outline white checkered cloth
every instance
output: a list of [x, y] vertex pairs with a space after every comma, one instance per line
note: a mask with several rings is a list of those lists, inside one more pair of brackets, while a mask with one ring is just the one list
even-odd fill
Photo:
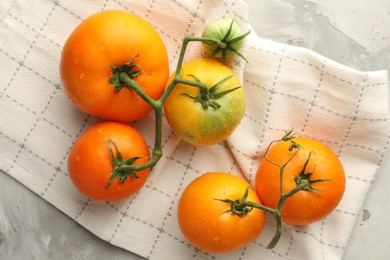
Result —
[[[247, 7], [241, 0], [132, 0], [81, 1], [71, 0], [36, 0], [24, 1], [1, 0], [0, 8], [0, 169], [20, 182], [99, 237], [113, 244], [150, 259], [341, 259], [358, 214], [372, 182], [389, 147], [389, 126], [388, 79], [386, 71], [362, 72], [346, 67], [306, 49], [281, 44], [259, 38], [253, 33], [246, 39], [245, 50], [249, 62], [236, 61], [234, 69], [242, 80], [247, 97], [247, 109], [242, 123], [227, 142], [208, 147], [194, 147], [178, 140], [165, 122], [163, 133], [163, 158], [153, 170], [145, 186], [135, 195], [123, 201], [112, 203], [93, 202], [80, 194], [72, 184], [67, 173], [67, 156], [74, 141], [83, 131], [101, 120], [79, 111], [65, 96], [59, 77], [59, 58], [62, 47], [70, 32], [85, 18], [93, 13], [107, 9], [127, 10], [148, 20], [159, 32], [168, 48], [171, 70], [175, 67], [184, 34], [200, 35], [204, 24], [210, 20], [223, 17], [234, 18], [245, 30], [249, 29]], [[347, 187], [343, 200], [332, 214], [320, 222], [300, 228], [287, 226], [279, 244], [272, 250], [265, 249], [275, 230], [274, 218], [269, 216], [264, 233], [253, 243], [239, 251], [225, 255], [212, 255], [196, 249], [188, 243], [179, 230], [176, 218], [176, 206], [181, 193], [188, 183], [206, 171], [226, 171], [248, 179], [252, 184], [259, 160], [268, 142], [279, 137], [293, 126], [297, 133], [318, 139], [329, 145], [341, 159], [347, 173]], [[144, 135], [150, 147], [153, 147], [154, 128], [153, 115], [131, 124]], [[202, 52], [201, 44], [190, 44], [186, 60], [200, 56]]]

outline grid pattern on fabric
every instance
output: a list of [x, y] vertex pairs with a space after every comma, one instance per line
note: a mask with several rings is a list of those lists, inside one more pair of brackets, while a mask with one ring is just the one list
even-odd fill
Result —
[[[70, 103], [62, 89], [58, 71], [61, 49], [68, 35], [82, 20], [92, 13], [107, 9], [127, 10], [148, 20], [161, 35], [168, 49], [171, 71], [175, 68], [183, 36], [187, 34], [199, 35], [205, 23], [215, 18], [234, 17], [245, 29], [249, 28], [246, 6], [239, 0], [211, 1], [172, 0], [168, 1], [131, 1], [111, 0], [101, 1], [47, 0], [19, 1], [5, 0], [0, 4], [0, 66], [2, 70], [0, 77], [0, 145], [0, 168], [104, 240], [150, 259], [238, 259], [254, 257], [266, 257], [270, 259], [339, 259], [342, 255], [361, 206], [389, 145], [389, 120], [387, 99], [388, 93], [387, 73], [381, 72], [360, 72], [352, 70], [307, 50], [263, 40], [252, 34], [246, 42], [248, 65], [237, 59], [234, 69], [242, 79], [248, 102], [246, 114], [240, 126], [228, 141], [211, 147], [194, 147], [181, 142], [171, 131], [164, 120], [163, 142], [164, 156], [152, 172], [144, 188], [129, 199], [108, 203], [94, 202], [80, 195], [70, 182], [67, 172], [66, 162], [71, 146], [79, 135], [90, 126], [102, 120], [82, 112]], [[222, 170], [247, 178], [252, 184], [260, 157], [269, 141], [275, 139], [292, 126], [298, 133], [324, 141], [336, 152], [343, 162], [347, 172], [347, 202], [343, 201], [333, 213], [321, 222], [302, 228], [288, 226], [277, 248], [270, 251], [265, 248], [274, 232], [273, 218], [269, 217], [263, 235], [250, 245], [230, 255], [213, 255], [198, 250], [189, 244], [181, 234], [177, 224], [175, 213], [179, 196], [187, 184], [204, 172]], [[151, 149], [153, 144], [153, 116], [149, 116], [131, 124], [143, 134]], [[202, 55], [201, 45], [193, 43], [188, 50], [187, 60]]]

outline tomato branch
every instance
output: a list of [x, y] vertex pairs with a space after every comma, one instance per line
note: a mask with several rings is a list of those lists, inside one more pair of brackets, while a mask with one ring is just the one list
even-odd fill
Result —
[[[249, 201], [247, 202], [248, 188], [242, 198], [234, 201], [227, 199], [220, 201], [231, 204], [231, 208], [229, 211], [240, 216], [248, 213], [254, 208], [262, 210], [274, 215], [276, 222], [276, 231], [267, 248], [274, 248], [280, 239], [283, 232], [282, 208], [286, 200], [301, 190], [310, 188], [310, 184], [304, 176], [300, 176], [299, 181], [297, 178], [297, 186], [285, 195], [282, 190], [282, 179], [284, 169], [300, 150], [300, 146], [293, 141], [292, 131], [285, 134], [281, 139], [272, 141], [267, 148], [265, 154], [265, 159], [269, 162], [280, 168], [280, 188], [281, 196], [276, 209]], [[192, 80], [182, 78], [181, 73], [184, 57], [188, 44], [193, 41], [212, 42], [219, 44], [216, 40], [186, 36], [183, 41], [174, 77], [158, 100], [153, 100], [137, 83], [127, 72], [121, 72], [118, 77], [122, 84], [131, 89], [153, 108], [155, 112], [155, 142], [151, 159], [147, 163], [132, 165], [122, 165], [120, 170], [134, 173], [155, 166], [162, 156], [162, 148], [161, 144], [162, 130], [162, 111], [164, 102], [177, 84], [184, 84], [195, 87], [200, 88], [200, 96], [205, 95], [208, 99], [210, 95], [210, 91], [207, 86], [194, 76]], [[268, 151], [273, 143], [282, 141], [292, 141], [289, 150], [297, 149], [287, 162], [281, 165], [267, 158]], [[214, 93], [219, 86], [229, 78], [225, 78], [220, 82], [213, 86], [213, 94], [219, 96], [219, 93]], [[222, 93], [221, 95], [226, 95], [237, 88], [233, 88]], [[306, 163], [302, 171], [305, 173]]]
[[138, 84], [135, 80], [130, 77], [126, 72], [123, 72], [119, 74], [119, 79], [129, 88], [134, 91], [138, 95], [146, 102], [151, 106], [154, 108], [156, 107], [156, 101], [151, 98]]
[[[152, 99], [138, 84], [135, 79], [143, 69], [136, 64], [134, 64], [134, 59], [120, 67], [110, 67], [113, 69], [114, 75], [110, 82], [116, 86], [116, 91], [120, 91], [123, 87], [127, 87], [132, 90], [153, 108], [155, 115], [155, 140], [152, 157], [147, 163], [141, 164], [121, 166], [126, 168], [127, 171], [137, 172], [154, 166], [161, 158], [163, 153], [162, 150], [162, 111], [164, 102], [177, 84], [185, 84], [200, 88], [201, 91], [208, 90], [206, 85], [195, 80], [190, 80], [182, 78], [180, 74], [188, 44], [193, 41], [206, 41], [210, 43], [212, 42], [219, 44], [217, 40], [200, 38], [187, 35], [184, 39], [182, 45], [176, 69], [176, 72], [173, 79], [161, 96], [160, 99], [156, 100]], [[138, 68], [140, 71], [134, 71], [133, 68]]]
[[167, 98], [170, 94], [176, 85], [180, 83], [185, 84], [203, 89], [207, 89], [207, 86], [202, 83], [182, 78], [181, 73], [182, 68], [186, 51], [187, 48], [189, 43], [195, 41], [203, 41], [204, 39], [197, 37], [186, 35], [183, 40], [180, 53], [178, 60], [174, 77], [160, 98], [160, 103], [164, 103]]
[[154, 109], [155, 113], [155, 142], [153, 152], [151, 159], [147, 162], [143, 164], [132, 165], [130, 166], [126, 166], [128, 171], [132, 171], [137, 172], [149, 168], [153, 167], [159, 161], [162, 156], [161, 135], [162, 137], [162, 102], [158, 100], [154, 100], [139, 86], [137, 82], [130, 77], [127, 72], [121, 72], [119, 76], [120, 81], [142, 98], [146, 102]]
[[[231, 204], [231, 209], [228, 211], [241, 216], [250, 212], [253, 207], [267, 212], [273, 215], [276, 220], [276, 230], [272, 239], [267, 247], [271, 249], [275, 247], [280, 239], [284, 229], [282, 215], [282, 208], [287, 199], [300, 191], [304, 191], [315, 190], [312, 186], [313, 183], [328, 181], [327, 179], [320, 179], [314, 180], [310, 179], [312, 172], [307, 172], [307, 167], [313, 153], [314, 152], [309, 153], [308, 157], [303, 166], [300, 174], [295, 177], [296, 187], [286, 193], [283, 192], [283, 174], [285, 168], [297, 154], [300, 150], [301, 146], [292, 140], [294, 137], [291, 130], [285, 134], [281, 139], [272, 141], [268, 146], [265, 153], [264, 158], [266, 161], [280, 168], [280, 197], [276, 208], [272, 208], [246, 200], [249, 187], [246, 190], [244, 196], [240, 199], [234, 201], [227, 199], [219, 200], [223, 202]], [[289, 151], [296, 150], [288, 160], [284, 164], [279, 164], [266, 157], [270, 148], [275, 142], [290, 142]]]

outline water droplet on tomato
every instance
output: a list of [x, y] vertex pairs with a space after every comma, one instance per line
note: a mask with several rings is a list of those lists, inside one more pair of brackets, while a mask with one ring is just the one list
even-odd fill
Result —
[[213, 238], [214, 241], [219, 241], [220, 237], [218, 236], [214, 237]]
[[85, 75], [86, 74], [80, 74], [79, 78], [82, 80], [83, 78], [84, 80]]
[[98, 134], [103, 134], [103, 131], [100, 127], [98, 130]]
[[76, 161], [80, 161], [80, 157], [78, 156], [76, 156], [75, 159]]
[[76, 65], [78, 63], [79, 59], [75, 59], [74, 62]]
[[106, 47], [107, 46], [101, 45], [97, 48], [101, 51], [105, 51]]

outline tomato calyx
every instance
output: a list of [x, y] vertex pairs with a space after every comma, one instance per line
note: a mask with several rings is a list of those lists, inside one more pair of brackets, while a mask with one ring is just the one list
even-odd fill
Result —
[[134, 63], [134, 57], [129, 61], [120, 66], [118, 66], [110, 65], [111, 70], [112, 68], [113, 73], [112, 77], [108, 81], [115, 86], [114, 90], [116, 91], [114, 92], [119, 92], [122, 88], [127, 87], [127, 83], [122, 80], [121, 78], [121, 74], [124, 73], [131, 79], [135, 79], [141, 72], [144, 72], [139, 64]]
[[329, 179], [320, 179], [312, 180], [311, 177], [314, 172], [314, 168], [311, 172], [306, 172], [306, 168], [308, 164], [311, 157], [311, 156], [314, 152], [311, 151], [304, 165], [302, 170], [299, 175], [295, 176], [294, 180], [297, 185], [297, 187], [300, 187], [300, 190], [307, 191], [314, 191], [318, 190], [311, 185], [315, 183], [329, 181]]
[[245, 215], [253, 210], [253, 206], [249, 206], [247, 202], [247, 199], [249, 188], [248, 186], [247, 189], [246, 189], [243, 197], [237, 200], [223, 199], [215, 199], [222, 202], [227, 203], [231, 205], [231, 208], [228, 210], [223, 213], [227, 213], [231, 212], [239, 216]]
[[106, 190], [107, 190], [111, 183], [116, 179], [118, 179], [120, 183], [124, 183], [127, 179], [129, 176], [137, 179], [140, 177], [135, 173], [137, 172], [131, 168], [133, 167], [131, 167], [136, 160], [140, 159], [140, 157], [133, 157], [125, 160], [120, 152], [118, 147], [117, 147], [116, 143], [111, 140], [107, 141], [111, 143], [112, 143], [115, 148], [117, 155], [115, 159], [114, 153], [111, 147], [108, 144], [108, 149], [111, 157], [113, 166], [113, 170], [110, 176], [110, 178], [106, 186]]
[[203, 109], [207, 110], [210, 106], [211, 107], [215, 109], [219, 109], [221, 106], [217, 101], [217, 100], [241, 87], [240, 86], [223, 91], [219, 92], [217, 92], [218, 88], [231, 78], [233, 75], [224, 78], [218, 82], [209, 89], [194, 75], [187, 75], [193, 78], [196, 82], [201, 84], [200, 92], [197, 96], [192, 96], [186, 93], [182, 94], [185, 95], [191, 98], [196, 102], [198, 102], [202, 105]]
[[249, 213], [255, 208], [265, 211], [272, 214], [276, 218], [277, 226], [276, 231], [271, 241], [267, 247], [271, 249], [275, 247], [280, 239], [283, 232], [283, 224], [281, 210], [282, 206], [284, 203], [285, 199], [298, 191], [299, 190], [295, 189], [290, 193], [285, 195], [281, 197], [278, 207], [274, 209], [251, 201], [247, 201], [248, 192], [250, 187], [248, 186], [245, 191], [243, 197], [237, 200], [223, 199], [216, 199], [218, 200], [230, 204], [231, 206], [230, 210], [225, 211], [224, 213], [232, 213], [237, 215], [241, 217]]

